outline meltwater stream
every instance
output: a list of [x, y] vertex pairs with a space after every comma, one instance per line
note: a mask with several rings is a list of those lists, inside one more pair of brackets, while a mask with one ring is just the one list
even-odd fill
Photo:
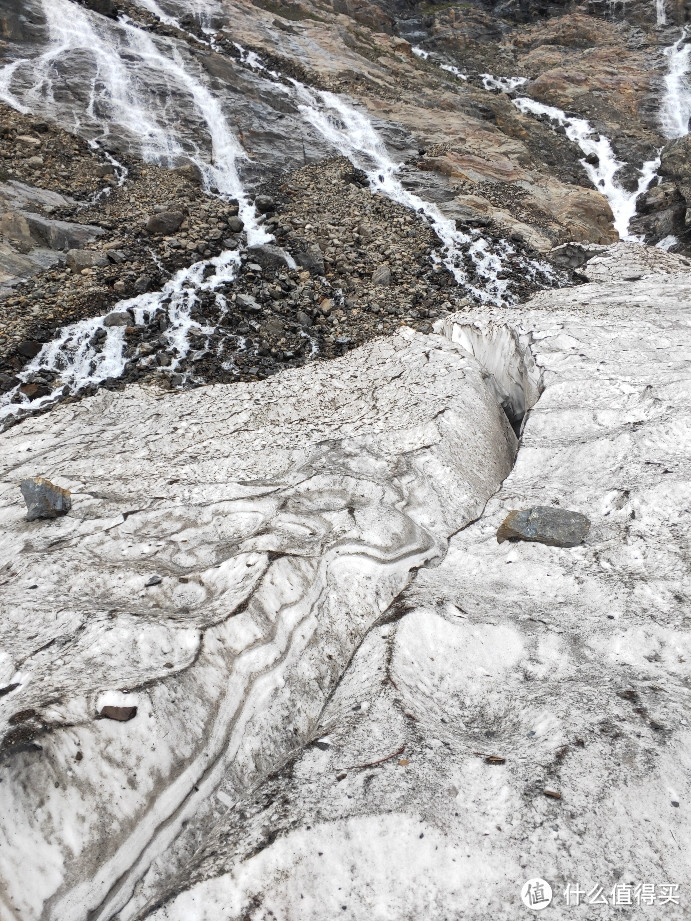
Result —
[[678, 41], [664, 51], [668, 62], [668, 71], [664, 78], [665, 90], [660, 115], [660, 123], [662, 132], [667, 138], [674, 139], [688, 134], [691, 117], [691, 37], [687, 26]]
[[[0, 70], [0, 98], [16, 108], [60, 118], [67, 126], [104, 139], [115, 124], [137, 144], [144, 160], [172, 164], [184, 158], [195, 162], [207, 187], [238, 201], [249, 244], [259, 244], [272, 239], [258, 223], [238, 173], [236, 162], [247, 157], [231, 130], [218, 100], [184, 62], [177, 47], [169, 41], [162, 50], [151, 37], [126, 19], [113, 23], [66, 0], [41, 0], [48, 36], [48, 49], [33, 59], [15, 61]], [[123, 327], [105, 325], [103, 317], [77, 322], [62, 329], [59, 336], [43, 348], [18, 376], [23, 383], [42, 370], [57, 376], [50, 394], [31, 402], [20, 393], [21, 384], [0, 399], [0, 421], [107, 379], [121, 376], [132, 356], [126, 357]], [[165, 309], [169, 325], [164, 335], [174, 353], [172, 371], [189, 349], [188, 333], [211, 333], [192, 320], [190, 315], [200, 291], [211, 291], [233, 279], [240, 260], [237, 252], [229, 251], [177, 273], [159, 292], [146, 294], [117, 304], [115, 311], [129, 310], [134, 322], [144, 323]], [[204, 130], [195, 132], [182, 125], [179, 106], [172, 106], [183, 95], [196, 125]], [[163, 99], [147, 86], [147, 76], [153, 73], [169, 90]], [[86, 59], [90, 64], [83, 92], [76, 92], [81, 71], [69, 68], [71, 63], [83, 65]], [[65, 94], [63, 72], [70, 77], [71, 93]], [[200, 134], [208, 149], [201, 145], [195, 134]]]
[[[580, 161], [594, 187], [608, 200], [614, 218], [613, 225], [621, 240], [643, 242], [629, 233], [629, 224], [635, 213], [637, 200], [649, 187], [656, 176], [660, 161], [659, 156], [645, 162], [639, 170], [639, 177], [636, 189], [629, 191], [616, 181], [616, 176], [626, 164], [616, 158], [609, 139], [599, 133], [584, 119], [568, 115], [560, 109], [536, 101], [528, 97], [513, 95], [518, 88], [529, 81], [523, 77], [497, 77], [486, 73], [480, 75], [484, 90], [499, 91], [510, 95], [512, 103], [523, 113], [545, 118], [564, 129], [566, 136], [578, 145], [585, 157]], [[448, 65], [437, 64], [443, 69], [467, 81], [468, 77]], [[422, 49], [413, 47], [413, 52], [422, 59], [429, 60], [431, 55]]]
[[507, 240], [489, 241], [480, 234], [465, 233], [457, 228], [454, 220], [445, 216], [438, 207], [406, 189], [400, 177], [401, 164], [394, 162], [366, 112], [355, 107], [343, 98], [331, 92], [314, 90], [291, 77], [288, 87], [278, 81], [281, 75], [266, 68], [257, 55], [236, 44], [244, 64], [259, 71], [272, 80], [277, 88], [292, 93], [304, 118], [322, 137], [326, 142], [366, 174], [371, 190], [425, 216], [443, 244], [443, 262], [455, 278], [456, 282], [480, 301], [500, 305], [513, 302], [509, 278], [503, 277], [510, 259], [521, 275], [539, 286], [550, 287], [558, 283], [558, 276], [549, 264], [537, 259], [529, 259], [519, 254]]
[[581, 163], [593, 185], [608, 201], [614, 218], [613, 225], [622, 240], [641, 242], [639, 238], [629, 233], [629, 224], [635, 213], [637, 200], [649, 187], [656, 175], [660, 162], [659, 156], [645, 162], [639, 170], [639, 177], [636, 189], [629, 191], [616, 181], [616, 176], [625, 164], [616, 158], [608, 138], [596, 132], [585, 119], [568, 116], [560, 109], [537, 102], [527, 97], [520, 96], [512, 100], [520, 111], [538, 116], [544, 116], [564, 129], [567, 137], [578, 145], [584, 156]]

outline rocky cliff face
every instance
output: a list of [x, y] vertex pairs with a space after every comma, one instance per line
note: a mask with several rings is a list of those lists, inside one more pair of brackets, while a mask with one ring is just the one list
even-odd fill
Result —
[[[608, 890], [602, 917], [620, 916], [613, 889], [682, 882], [691, 829], [687, 819], [689, 742], [683, 695], [688, 681], [688, 305], [691, 294], [691, 53], [684, 2], [369, 3], [364, 0], [30, 0], [22, 6], [0, 0], [0, 663], [0, 917], [18, 921], [206, 921], [516, 917], [525, 880], [546, 878], [561, 916], [569, 883]], [[665, 903], [666, 919], [687, 917], [684, 891]], [[18, 483], [43, 499], [28, 517]], [[530, 521], [529, 542], [505, 522]]]

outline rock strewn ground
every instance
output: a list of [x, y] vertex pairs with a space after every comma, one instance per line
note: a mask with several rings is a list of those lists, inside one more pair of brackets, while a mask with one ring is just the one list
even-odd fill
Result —
[[[125, 181], [119, 186], [115, 169], [102, 152], [92, 149], [86, 142], [53, 125], [38, 124], [31, 118], [0, 104], [4, 127], [1, 149], [4, 182], [20, 181], [70, 197], [63, 206], [49, 206], [40, 216], [47, 219], [98, 226], [106, 231], [84, 251], [105, 264], [88, 267], [88, 256], [83, 257], [85, 268], [75, 270], [64, 264], [68, 254], [58, 251], [59, 264], [15, 286], [10, 295], [0, 300], [0, 371], [5, 375], [0, 387], [11, 389], [12, 375], [26, 363], [27, 351], [52, 339], [59, 328], [84, 318], [101, 315], [120, 299], [161, 287], [167, 275], [206, 256], [217, 255], [223, 247], [223, 239], [234, 237], [227, 221], [237, 213], [237, 206], [201, 192], [194, 167], [171, 170], [142, 163], [118, 154], [128, 171]], [[178, 234], [173, 238], [147, 232], [147, 220], [159, 210], [180, 210], [185, 218]], [[35, 138], [46, 153], [44, 166], [35, 168], [27, 162], [25, 137]], [[17, 240], [5, 234], [5, 242], [28, 252], [43, 243], [32, 238]]]

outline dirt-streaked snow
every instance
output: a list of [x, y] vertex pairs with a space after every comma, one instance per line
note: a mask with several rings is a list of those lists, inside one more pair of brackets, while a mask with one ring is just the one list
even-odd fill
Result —
[[[691, 505], [691, 276], [681, 259], [628, 245], [583, 267], [598, 281], [536, 297], [524, 308], [469, 311], [448, 320], [433, 337], [404, 330], [395, 339], [375, 341], [341, 359], [286, 373], [264, 382], [168, 394], [134, 387], [62, 406], [0, 435], [2, 551], [2, 686], [19, 685], [0, 698], [6, 741], [0, 788], [0, 864], [7, 917], [69, 921], [147, 917], [156, 921], [233, 921], [240, 918], [320, 921], [337, 917], [513, 919], [525, 911], [518, 894], [525, 879], [542, 876], [554, 887], [553, 917], [573, 916], [562, 898], [565, 884], [681, 883], [681, 906], [665, 905], [664, 918], [684, 918], [689, 824], [689, 509]], [[496, 542], [495, 531], [510, 508], [555, 505], [588, 515], [592, 526], [585, 544], [573, 549]], [[17, 482], [36, 473], [72, 489], [73, 511], [55, 522], [26, 522]], [[137, 717], [124, 724], [94, 717], [104, 704], [138, 706]], [[497, 400], [515, 414], [530, 409], [514, 468], [515, 437]], [[602, 905], [598, 917], [620, 916]]]

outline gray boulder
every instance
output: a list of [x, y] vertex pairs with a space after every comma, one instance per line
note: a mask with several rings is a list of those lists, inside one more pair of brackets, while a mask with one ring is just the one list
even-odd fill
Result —
[[279, 271], [291, 267], [291, 261], [287, 253], [280, 247], [269, 244], [251, 246], [247, 250], [247, 255], [262, 267], [262, 269], [270, 271]]
[[318, 244], [314, 243], [310, 243], [294, 251], [294, 257], [297, 264], [308, 271], [312, 274], [325, 275], [325, 265], [322, 251]]
[[67, 514], [71, 508], [71, 500], [69, 491], [56, 486], [46, 479], [41, 477], [33, 477], [21, 481], [20, 486], [28, 511], [26, 520], [51, 519]]
[[377, 285], [386, 286], [390, 285], [391, 281], [391, 273], [390, 268], [386, 265], [380, 265], [374, 272], [372, 276], [372, 283]]
[[236, 303], [239, 308], [250, 313], [260, 313], [262, 309], [261, 305], [250, 295], [238, 294], [236, 298]]
[[181, 226], [185, 218], [184, 212], [178, 210], [170, 210], [154, 214], [149, 217], [146, 224], [146, 229], [149, 234], [154, 235], [169, 235], [175, 233]]
[[236, 216], [232, 216], [228, 218], [227, 223], [229, 230], [233, 233], [241, 233], [244, 229], [244, 223], [240, 217]]
[[603, 245], [584, 243], [573, 243], [569, 242], [558, 246], [550, 250], [548, 256], [551, 262], [560, 267], [565, 268], [575, 269], [579, 268], [595, 257], [606, 252], [607, 247]]
[[275, 211], [275, 205], [274, 201], [270, 196], [264, 195], [258, 195], [255, 200], [255, 206], [257, 211], [261, 214], [267, 214]]
[[539, 506], [523, 510], [512, 510], [497, 531], [497, 541], [501, 544], [504, 540], [538, 542], [551, 546], [572, 547], [582, 544], [588, 533], [591, 524], [587, 517], [579, 513], [557, 508]]
[[103, 323], [103, 327], [114, 327], [127, 326], [131, 325], [133, 321], [131, 315], [126, 311], [114, 311], [105, 316]]
[[194, 185], [198, 186], [202, 184], [203, 178], [200, 170], [198, 166], [192, 162], [188, 162], [176, 168], [173, 172], [186, 181]]
[[109, 260], [103, 253], [96, 251], [77, 249], [72, 249], [67, 252], [66, 259], [67, 266], [76, 274], [87, 268], [102, 267], [109, 265]]

